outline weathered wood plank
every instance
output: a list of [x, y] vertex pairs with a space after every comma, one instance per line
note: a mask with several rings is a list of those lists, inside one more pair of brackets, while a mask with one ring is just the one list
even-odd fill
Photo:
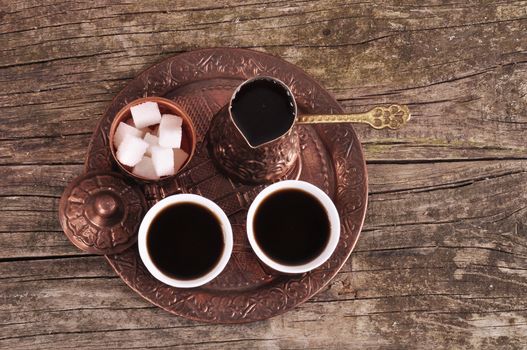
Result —
[[[527, 342], [527, 221], [527, 166], [527, 36], [527, 1], [469, 2], [419, 1], [363, 2], [254, 0], [243, 2], [216, 0], [144, 3], [106, 1], [82, 2], [0, 1], [0, 239], [0, 347], [16, 349], [37, 348], [266, 348], [498, 348], [519, 349]], [[206, 325], [174, 317], [142, 300], [120, 280], [102, 258], [81, 253], [65, 239], [57, 219], [58, 200], [66, 184], [82, 171], [82, 163], [91, 132], [114, 95], [142, 70], [176, 53], [208, 46], [231, 46], [252, 48], [278, 55], [305, 69], [333, 93], [348, 111], [361, 111], [378, 104], [409, 103], [415, 119], [401, 131], [374, 131], [360, 125], [357, 129], [369, 161], [370, 204], [363, 234], [348, 263], [326, 290], [295, 310], [267, 321], [237, 326]]]
[[[242, 342], [254, 339], [276, 339], [278, 347], [322, 346], [335, 347], [354, 344], [377, 346], [390, 344], [409, 345], [409, 339], [405, 331], [412, 330], [419, 334], [448, 332], [453, 337], [428, 337], [422, 340], [424, 345], [444, 347], [455, 344], [470, 348], [476, 348], [493, 342], [500, 335], [515, 336], [510, 344], [520, 345], [525, 339], [526, 301], [517, 292], [526, 286], [526, 261], [508, 269], [482, 269], [475, 266], [461, 266], [439, 269], [433, 267], [409, 269], [395, 265], [390, 269], [354, 269], [340, 274], [336, 282], [313, 301], [286, 314], [267, 321], [235, 327], [200, 324], [174, 317], [146, 303], [125, 286], [111, 271], [101, 257], [91, 257], [48, 261], [22, 261], [1, 265], [3, 280], [1, 290], [5, 305], [0, 313], [4, 334], [11, 335], [0, 340], [3, 346], [27, 346], [32, 343], [45, 348], [57, 341], [68, 340], [67, 346], [98, 347], [108, 344], [118, 347], [188, 344], [215, 341], [227, 343], [236, 339]], [[398, 255], [402, 259], [420, 259], [423, 265], [430, 260], [441, 263], [439, 255], [416, 254], [402, 250]], [[297, 340], [314, 323], [327, 333], [312, 334], [309, 339]], [[335, 328], [348, 336], [329, 339]], [[500, 287], [500, 280], [508, 279], [509, 285]], [[387, 257], [380, 255], [367, 260], [376, 261]], [[335, 293], [335, 285], [348, 286]], [[506, 327], [497, 327], [489, 334], [489, 325]], [[158, 337], [141, 339], [147, 333]], [[177, 339], [169, 339], [169, 334], [177, 334]], [[199, 341], [191, 337], [201, 333]], [[423, 283], [415, 285], [416, 276]], [[87, 343], [96, 334], [97, 340]]]
[[9, 196], [27, 196], [60, 197], [65, 187], [77, 176], [82, 174], [83, 170], [82, 163], [75, 165], [43, 165], [35, 166], [31, 165], [13, 166], [0, 166], [0, 177], [2, 180], [0, 183], [0, 194], [2, 197]]
[[[363, 3], [346, 6], [327, 2], [295, 2], [285, 7], [276, 3], [245, 4], [235, 13], [221, 3], [185, 4], [180, 8], [167, 5], [149, 8], [138, 4], [65, 4], [31, 8], [29, 12], [40, 12], [36, 18], [19, 12], [4, 14], [5, 22], [0, 28], [4, 51], [2, 57], [9, 66], [0, 71], [7, 94], [0, 94], [0, 106], [7, 117], [0, 133], [0, 148], [11, 151], [0, 160], [6, 164], [41, 162], [75, 162], [83, 153], [89, 134], [113, 95], [132, 77], [146, 67], [174, 53], [209, 44], [253, 47], [280, 55], [304, 68], [335, 93], [349, 111], [359, 111], [380, 103], [404, 102], [410, 104], [415, 118], [407, 128], [398, 132], [380, 131], [358, 128], [369, 160], [407, 159], [525, 158], [525, 144], [521, 141], [525, 135], [527, 59], [527, 40], [521, 35], [527, 28], [526, 2], [463, 6], [446, 5], [427, 7], [408, 5], [401, 7]], [[32, 147], [50, 149], [49, 155], [24, 155], [22, 151]], [[57, 137], [47, 140], [12, 140], [13, 132], [19, 137]], [[63, 159], [58, 156], [65, 146], [71, 150]], [[34, 129], [35, 121], [39, 123], [38, 131]], [[81, 142], [78, 134], [86, 134]], [[193, 8], [188, 13], [185, 6]]]
[[[460, 159], [481, 158], [525, 158], [526, 151], [524, 139], [527, 134], [527, 100], [519, 95], [526, 92], [527, 64], [521, 64], [509, 74], [490, 72], [483, 75], [457, 81], [395, 93], [374, 93], [375, 97], [360, 98], [360, 91], [355, 95], [350, 90], [349, 97], [341, 100], [350, 112], [367, 109], [374, 105], [399, 101], [410, 105], [414, 118], [408, 126], [399, 131], [377, 131], [361, 125], [357, 128], [365, 149], [367, 159], [371, 161], [384, 160]], [[73, 113], [68, 108], [52, 107], [52, 114], [59, 114], [62, 121], [55, 121], [45, 115], [36, 117], [33, 112], [10, 108], [5, 112], [9, 115], [23, 115], [28, 117], [6, 120], [0, 144], [0, 164], [23, 164], [70, 163], [81, 162], [84, 158], [86, 148], [96, 123], [108, 103], [91, 106], [87, 100], [82, 111]], [[511, 86], [520, 86], [515, 93], [495, 90], [496, 85]], [[474, 92], [471, 87], [479, 84], [485, 85]], [[39, 135], [31, 138], [24, 137], [28, 133]], [[40, 122], [39, 128], [35, 130], [35, 121]]]
[[82, 164], [84, 160], [91, 136], [90, 134], [82, 134], [80, 135], [72, 135], [65, 137], [26, 138], [22, 139], [4, 141], [0, 141], [0, 151], [2, 155], [0, 158], [0, 165], [20, 165], [25, 164], [38, 166], [49, 164]]
[[[172, 317], [143, 301], [120, 280], [100, 257], [0, 262], [3, 300], [0, 321], [6, 339], [0, 340], [5, 346], [24, 347], [35, 344], [45, 348], [57, 342], [74, 339], [76, 347], [111, 346], [126, 348], [133, 346], [166, 346], [193, 343], [192, 335], [197, 332], [206, 334], [196, 347], [226, 346], [235, 341], [236, 346], [287, 347], [317, 346], [340, 347], [357, 343], [374, 346], [385, 344], [405, 346], [409, 340], [404, 330], [413, 329], [423, 335], [450, 333], [451, 337], [427, 337], [426, 345], [444, 347], [463, 344], [467, 349], [499, 344], [499, 336], [510, 336], [506, 344], [518, 345], [525, 340], [526, 302], [522, 295], [527, 283], [527, 246], [525, 242], [525, 227], [521, 219], [523, 198], [505, 203], [499, 208], [487, 208], [481, 194], [500, 196], [503, 189], [511, 190], [518, 179], [525, 182], [526, 162], [522, 161], [460, 162], [427, 164], [369, 165], [371, 186], [370, 207], [366, 228], [350, 260], [328, 289], [308, 304], [278, 318], [229, 331], [230, 337], [221, 338], [224, 327], [198, 324]], [[458, 218], [448, 223], [438, 223], [448, 210], [456, 211], [470, 203], [472, 212], [483, 212], [483, 219]], [[350, 336], [331, 339], [325, 332], [299, 342], [298, 337], [306, 328], [314, 325], [318, 329], [336, 329]], [[434, 222], [429, 222], [424, 204], [446, 203], [444, 210]], [[62, 166], [50, 166], [43, 181], [61, 182], [65, 172]], [[519, 208], [518, 216], [512, 215], [501, 220], [499, 226], [484, 217], [498, 215], [502, 210], [511, 213]], [[415, 215], [415, 222], [408, 225], [396, 215], [395, 208], [407, 208], [403, 217]], [[18, 189], [24, 190], [31, 180], [18, 177]], [[38, 254], [47, 254], [51, 251], [62, 252], [58, 246], [50, 250], [37, 248]], [[16, 241], [21, 245], [20, 252], [28, 251], [29, 242]], [[156, 343], [142, 338], [147, 335], [157, 334]], [[53, 196], [61, 191], [58, 187], [45, 194]], [[1, 207], [14, 205], [8, 196]], [[167, 335], [178, 333], [177, 342]], [[73, 173], [78, 166], [69, 166], [67, 170]], [[77, 254], [71, 246], [66, 254]], [[269, 328], [274, 330], [269, 341]], [[52, 174], [56, 167], [58, 178]], [[374, 326], [377, 331], [366, 331]]]
[[[9, 260], [14, 258], [45, 257], [74, 256], [85, 254], [71, 244], [62, 231], [57, 229], [49, 230], [37, 229], [39, 230], [19, 231], [18, 232], [12, 231], [0, 232], [1, 249], [0, 252], [0, 260], [4, 259]], [[58, 222], [58, 216], [52, 215], [57, 220]]]

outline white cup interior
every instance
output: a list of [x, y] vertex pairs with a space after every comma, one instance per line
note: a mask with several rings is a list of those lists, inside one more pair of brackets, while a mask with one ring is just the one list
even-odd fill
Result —
[[[247, 219], [247, 236], [253, 250], [261, 261], [273, 269], [280, 272], [291, 274], [303, 273], [315, 269], [327, 261], [336, 248], [340, 237], [340, 219], [335, 205], [326, 193], [314, 185], [307, 182], [295, 180], [287, 180], [272, 184], [259, 193], [251, 205], [248, 212]], [[306, 192], [317, 198], [323, 206], [327, 213], [330, 224], [330, 235], [329, 240], [325, 248], [318, 256], [306, 263], [299, 265], [288, 265], [275, 261], [264, 252], [255, 239], [255, 234], [253, 224], [256, 212], [259, 206], [269, 195], [283, 189], [298, 189]]]
[[[170, 286], [182, 288], [191, 288], [200, 286], [209, 282], [221, 273], [229, 261], [233, 247], [233, 239], [232, 228], [228, 218], [222, 209], [212, 201], [201, 196], [190, 194], [177, 194], [165, 198], [154, 205], [146, 214], [142, 221], [139, 229], [138, 240], [139, 251], [141, 259], [150, 273], [158, 280]], [[194, 203], [207, 208], [219, 219], [222, 227], [224, 242], [224, 246], [218, 263], [205, 274], [194, 279], [178, 279], [167, 275], [160, 270], [154, 263], [147, 248], [147, 236], [150, 225], [159, 212], [168, 207], [178, 203]], [[178, 228], [174, 228], [176, 235]]]

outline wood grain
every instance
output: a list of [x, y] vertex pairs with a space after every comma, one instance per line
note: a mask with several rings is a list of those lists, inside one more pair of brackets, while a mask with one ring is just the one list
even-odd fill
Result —
[[[0, 2], [0, 240], [0, 347], [13, 349], [44, 348], [240, 348], [287, 349], [306, 348], [412, 348], [521, 349], [527, 342], [527, 84], [527, 1], [466, 2], [428, 1], [382, 2], [253, 0], [245, 2], [218, 1], [136, 2], [99, 1], [87, 2], [34, 1]], [[83, 157], [95, 124], [115, 94], [141, 70], [179, 52], [209, 46], [230, 46], [251, 48], [278, 55], [303, 68], [330, 90], [349, 112], [364, 111], [378, 104], [409, 103], [414, 119], [400, 131], [375, 131], [362, 126], [357, 127], [368, 161], [370, 200], [364, 231], [350, 260], [324, 292], [291, 312], [263, 322], [234, 326], [208, 325], [177, 318], [145, 302], [118, 279], [103, 258], [79, 252], [64, 237], [57, 220], [58, 199], [67, 183], [82, 172]]]

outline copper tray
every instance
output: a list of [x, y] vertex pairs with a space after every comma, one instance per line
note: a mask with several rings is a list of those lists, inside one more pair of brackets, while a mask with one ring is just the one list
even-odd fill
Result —
[[198, 142], [195, 155], [187, 169], [172, 182], [157, 184], [139, 184], [149, 207], [164, 197], [176, 193], [196, 193], [213, 200], [228, 214], [234, 230], [234, 250], [230, 262], [218, 278], [206, 285], [195, 289], [179, 289], [168, 286], [154, 279], [141, 262], [136, 244], [119, 254], [106, 256], [107, 260], [119, 276], [137, 293], [152, 303], [174, 314], [195, 320], [217, 323], [240, 323], [266, 319], [291, 309], [314, 295], [334, 277], [348, 258], [358, 238], [364, 219], [367, 202], [367, 175], [361, 145], [351, 125], [337, 124], [299, 127], [302, 149], [301, 160], [295, 170], [284, 178], [299, 178], [317, 185], [332, 197], [341, 216], [342, 230], [339, 245], [330, 259], [320, 267], [303, 275], [281, 275], [270, 271], [260, 263], [250, 247], [245, 234], [245, 215], [251, 201], [264, 186], [248, 186], [232, 181], [217, 171], [210, 160], [205, 137], [212, 117], [225, 104], [237, 85], [244, 80], [257, 75], [275, 76], [290, 86], [301, 110], [306, 113], [340, 113], [342, 109], [334, 98], [314, 80], [297, 67], [278, 58], [262, 53], [248, 50], [224, 48], [197, 50], [172, 57], [146, 70], [128, 84], [114, 99], [97, 126], [90, 144], [84, 170], [119, 170], [112, 160], [108, 143], [108, 133], [113, 116], [127, 103], [140, 97], [155, 95], [175, 100], [189, 113], [196, 127]]

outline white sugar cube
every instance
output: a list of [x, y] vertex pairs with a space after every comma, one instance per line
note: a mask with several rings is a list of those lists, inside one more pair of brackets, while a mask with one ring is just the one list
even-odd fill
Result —
[[158, 137], [150, 133], [146, 133], [143, 139], [151, 145], [158, 145]]
[[129, 166], [134, 166], [140, 162], [149, 145], [147, 142], [140, 138], [132, 135], [127, 134], [124, 139], [119, 146], [117, 150], [117, 160], [122, 164]]
[[143, 135], [142, 131], [137, 129], [134, 127], [122, 122], [121, 121], [116, 129], [114, 136], [114, 145], [118, 148], [121, 143], [124, 139], [126, 135], [136, 136], [137, 137], [141, 138]]
[[135, 126], [140, 129], [159, 123], [161, 119], [161, 114], [157, 102], [145, 102], [132, 107], [131, 108], [131, 112]]
[[160, 177], [162, 176], [171, 175], [175, 174], [174, 167], [174, 151], [170, 148], [165, 148], [157, 146], [152, 146], [151, 151], [152, 156], [151, 156], [156, 174]]
[[152, 160], [150, 157], [144, 156], [140, 162], [134, 167], [132, 173], [138, 176], [145, 178], [154, 180], [159, 178], [156, 173], [153, 164]]
[[181, 148], [182, 130], [182, 118], [174, 115], [167, 114], [163, 114], [159, 127], [159, 146], [167, 148]]
[[176, 173], [179, 171], [188, 158], [189, 156], [186, 152], [181, 149], [175, 149], [173, 150], [174, 154], [174, 169]]
[[144, 137], [144, 140], [149, 143], [150, 146], [148, 148], [146, 152], [146, 154], [147, 156], [151, 156], [151, 147], [154, 146], [158, 146], [158, 137], [153, 135], [149, 133], [146, 133]]

